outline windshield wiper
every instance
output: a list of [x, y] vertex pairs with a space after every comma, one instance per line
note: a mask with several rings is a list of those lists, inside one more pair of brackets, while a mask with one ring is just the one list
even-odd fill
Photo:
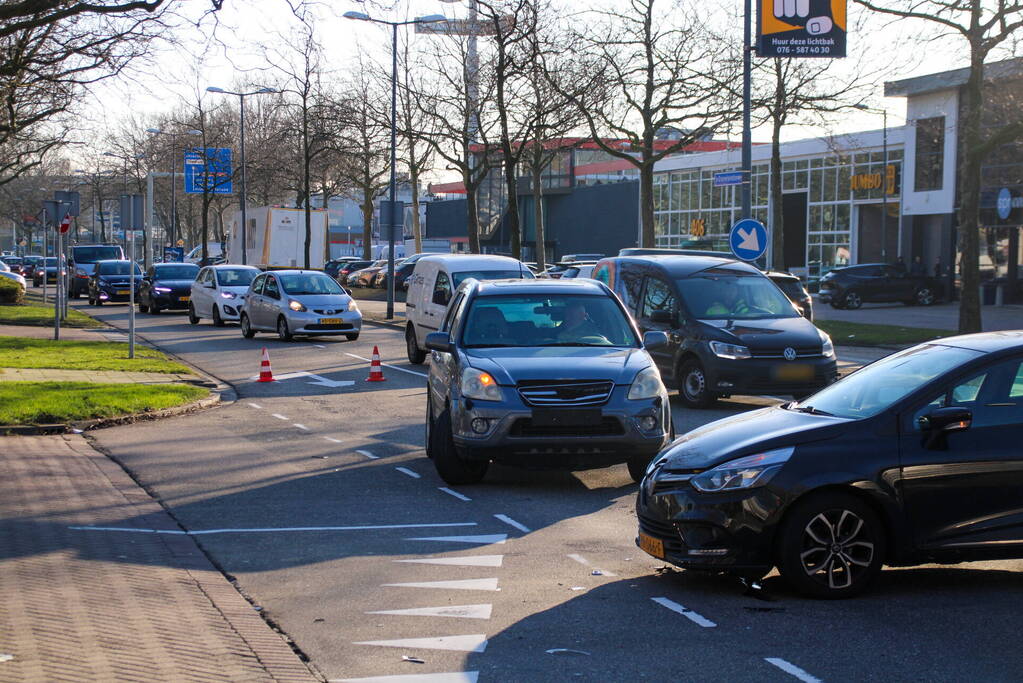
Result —
[[809, 406], [801, 406], [793, 409], [799, 412], [816, 415], [827, 416], [835, 416], [832, 413], [818, 409], [816, 407], [807, 405]]

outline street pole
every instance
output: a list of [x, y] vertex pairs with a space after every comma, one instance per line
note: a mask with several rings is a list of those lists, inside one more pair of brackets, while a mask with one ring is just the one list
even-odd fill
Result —
[[[169, 236], [165, 236], [165, 241], [169, 242], [171, 247], [176, 246], [177, 221], [176, 206], [176, 172], [177, 166], [176, 159], [172, 159], [171, 182], [172, 189], [171, 196], [172, 205], [171, 210], [171, 216]], [[182, 159], [184, 150], [182, 147], [181, 154]], [[178, 150], [174, 149], [175, 153]]]
[[[60, 336], [60, 323], [61, 301], [60, 293], [61, 289], [61, 265], [62, 237], [59, 228], [55, 231], [55, 237], [57, 265], [55, 273], [54, 317], [54, 340], [59, 340]], [[44, 280], [46, 275], [44, 266]]]
[[396, 120], [397, 94], [397, 37], [398, 23], [392, 25], [392, 60], [390, 142], [391, 146], [390, 163], [389, 197], [388, 240], [389, 249], [388, 260], [388, 277], [386, 319], [391, 320], [394, 316], [394, 293], [395, 287], [394, 262], [396, 210]]
[[241, 196], [240, 200], [241, 210], [241, 219], [242, 223], [241, 230], [242, 265], [247, 265], [247, 208], [245, 150], [245, 124], [244, 95], [239, 95], [240, 101], [240, 153], [241, 175]]
[[882, 212], [882, 241], [881, 250], [882, 262], [887, 263], [887, 232], [888, 210], [888, 168], [889, 162], [888, 158], [887, 129], [887, 109], [882, 110], [883, 122], [883, 157], [882, 188], [883, 209]]
[[751, 165], [751, 30], [752, 0], [745, 0], [743, 66], [743, 109], [742, 116], [743, 120], [741, 162], [743, 174], [741, 197], [741, 219], [752, 218], [751, 191], [752, 172]]
[[[134, 271], [135, 265], [135, 248], [134, 211], [135, 203], [133, 200], [129, 200], [131, 219], [130, 225], [132, 229], [129, 244], [130, 244], [129, 259], [129, 350], [128, 359], [134, 359], [135, 355], [135, 275]], [[122, 224], [124, 219], [122, 216]]]

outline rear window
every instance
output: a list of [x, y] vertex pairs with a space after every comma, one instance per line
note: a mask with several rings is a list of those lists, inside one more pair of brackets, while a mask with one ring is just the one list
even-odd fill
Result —
[[804, 296], [802, 287], [799, 281], [788, 279], [781, 279], [779, 280], [773, 280], [778, 287], [791, 299], [798, 299]]
[[106, 246], [73, 247], [73, 257], [76, 263], [94, 263], [101, 260], [119, 259], [123, 257], [120, 247]]

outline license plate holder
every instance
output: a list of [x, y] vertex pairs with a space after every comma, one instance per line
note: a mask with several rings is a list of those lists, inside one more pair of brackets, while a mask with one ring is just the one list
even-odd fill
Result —
[[597, 423], [601, 420], [602, 414], [600, 408], [564, 408], [560, 409], [550, 408], [538, 408], [532, 410], [532, 422], [534, 426], [543, 427], [576, 427], [590, 425]]
[[648, 535], [639, 531], [639, 545], [640, 549], [649, 554], [660, 559], [665, 559], [664, 544], [662, 540]]
[[189, 301], [190, 297], [188, 296], [181, 296], [180, 298], [179, 296], [179, 301], [184, 302]]
[[125, 296], [130, 294], [130, 290], [116, 290], [116, 295], [121, 296]]
[[776, 379], [784, 381], [809, 381], [813, 379], [814, 373], [813, 366], [805, 363], [787, 363], [784, 365], [780, 365], [775, 368], [775, 375]]
[[324, 325], [338, 325], [342, 324], [342, 320], [338, 318], [319, 318], [319, 324]]

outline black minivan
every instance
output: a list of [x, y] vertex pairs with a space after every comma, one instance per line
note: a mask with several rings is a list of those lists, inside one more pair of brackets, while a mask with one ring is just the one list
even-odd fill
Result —
[[718, 398], [733, 395], [789, 395], [798, 399], [811, 394], [834, 381], [838, 375], [835, 354], [830, 337], [803, 317], [781, 290], [757, 268], [739, 261], [711, 256], [666, 255], [609, 258], [598, 262], [591, 277], [608, 285], [621, 298], [642, 331], [664, 331], [669, 336], [669, 345], [651, 352], [666, 382], [675, 384], [684, 405], [695, 408], [707, 407]]

